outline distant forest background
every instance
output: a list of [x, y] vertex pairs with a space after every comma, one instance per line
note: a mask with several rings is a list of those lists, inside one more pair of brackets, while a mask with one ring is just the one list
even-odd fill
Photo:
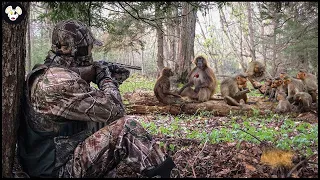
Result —
[[139, 66], [143, 67], [142, 74], [151, 77], [156, 77], [157, 73], [165, 66], [171, 67], [182, 78], [192, 67], [191, 60], [198, 55], [205, 55], [217, 75], [229, 75], [246, 70], [248, 62], [252, 60], [259, 60], [265, 64], [270, 75], [275, 76], [282, 71], [286, 71], [293, 76], [302, 67], [314, 74], [318, 75], [318, 2], [228, 2], [224, 3], [206, 2], [31, 2], [30, 7], [30, 15], [28, 21], [26, 71], [30, 71], [34, 64], [42, 63], [51, 45], [51, 33], [55, 24], [61, 20], [73, 18], [84, 22], [90, 26], [96, 37], [104, 42], [104, 46], [94, 49], [94, 60], [107, 59], [105, 60]]

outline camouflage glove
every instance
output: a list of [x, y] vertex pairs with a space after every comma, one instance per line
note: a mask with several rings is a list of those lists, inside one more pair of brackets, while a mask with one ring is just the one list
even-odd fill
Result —
[[111, 77], [111, 73], [108, 67], [108, 66], [105, 65], [101, 63], [97, 62], [93, 62], [93, 65], [96, 70], [96, 76], [94, 82], [95, 83], [100, 87], [100, 82], [103, 80], [107, 80], [105, 81], [109, 82], [107, 81], [112, 82], [118, 87], [118, 83]]
[[[114, 71], [111, 71], [111, 75], [113, 78], [114, 79], [120, 84], [122, 84], [130, 75], [130, 71], [122, 67], [118, 67], [117, 65], [111, 65], [111, 68], [115, 68]], [[109, 67], [110, 69], [110, 66]]]
[[99, 61], [99, 63], [103, 64], [108, 66], [109, 70], [111, 73], [111, 77], [115, 80], [116, 80], [119, 85], [121, 85], [130, 75], [130, 71], [125, 68], [121, 67], [117, 66], [119, 65], [109, 64], [109, 65], [104, 61]]

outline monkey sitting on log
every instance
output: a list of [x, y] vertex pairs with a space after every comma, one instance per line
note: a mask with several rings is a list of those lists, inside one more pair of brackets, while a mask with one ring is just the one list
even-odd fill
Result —
[[265, 77], [265, 67], [261, 62], [257, 61], [251, 61], [248, 65], [247, 71], [246, 72], [248, 75], [248, 79], [251, 83], [255, 89], [259, 89], [262, 85], [258, 82], [261, 82]]
[[224, 99], [228, 105], [237, 106], [241, 106], [241, 104], [239, 103], [242, 98], [244, 102], [247, 103], [247, 94], [245, 94], [249, 92], [249, 89], [246, 88], [247, 76], [246, 74], [239, 74], [233, 77], [229, 77], [225, 79], [221, 82], [220, 88], [222, 96], [224, 97]]
[[170, 104], [181, 103], [182, 101], [181, 96], [177, 94], [170, 91], [170, 82], [169, 78], [174, 75], [174, 74], [170, 68], [166, 67], [164, 68], [163, 68], [161, 72], [161, 76], [158, 78], [154, 87], [154, 93], [156, 97], [159, 101], [160, 102], [164, 104]]
[[312, 97], [309, 93], [305, 92], [297, 92], [293, 97], [293, 105], [297, 105], [298, 106], [298, 110], [301, 112], [309, 112], [311, 109], [312, 101]]
[[283, 80], [283, 89], [286, 90], [287, 90], [287, 98], [291, 104], [293, 102], [293, 98], [296, 93], [301, 92], [307, 92], [307, 89], [305, 85], [300, 79], [296, 79], [289, 76], [285, 76]]
[[297, 76], [296, 77], [301, 80], [305, 85], [307, 89], [307, 91], [312, 97], [312, 102], [316, 102], [317, 100], [317, 94], [318, 88], [317, 77], [315, 75], [308, 73], [304, 70], [300, 70], [297, 74]]
[[277, 93], [277, 95], [276, 99], [278, 100], [278, 104], [275, 110], [276, 113], [282, 113], [291, 112], [291, 111], [293, 108], [289, 101], [286, 99], [286, 95], [284, 91], [281, 91]]
[[[199, 57], [196, 57], [193, 63], [197, 66], [196, 67], [192, 69], [190, 73], [188, 75], [188, 83], [182, 87], [179, 91], [180, 96], [188, 97], [191, 99], [197, 100], [201, 102], [204, 102], [209, 100], [215, 92], [216, 87], [217, 85], [217, 81], [214, 73], [212, 69], [208, 64], [207, 60], [202, 56], [197, 56]], [[194, 89], [190, 87], [194, 86]]]

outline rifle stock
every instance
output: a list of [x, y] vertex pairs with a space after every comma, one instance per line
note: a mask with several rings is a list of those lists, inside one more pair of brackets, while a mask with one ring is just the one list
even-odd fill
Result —
[[120, 63], [112, 62], [104, 61], [106, 60], [101, 60], [99, 61], [103, 61], [104, 64], [108, 66], [114, 65], [118, 65], [117, 66], [129, 69], [140, 70], [142, 70], [142, 68], [138, 66], [133, 66]]

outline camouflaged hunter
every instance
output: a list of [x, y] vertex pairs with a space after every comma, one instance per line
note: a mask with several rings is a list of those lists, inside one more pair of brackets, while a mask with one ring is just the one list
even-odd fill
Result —
[[[137, 172], [149, 177], [157, 176], [169, 177], [172, 169], [175, 165], [171, 158], [165, 155], [149, 134], [139, 123], [136, 116], [125, 116], [125, 111], [118, 88], [119, 82], [112, 78], [112, 74], [107, 67], [100, 63], [93, 62], [91, 52], [93, 44], [102, 45], [99, 41], [93, 38], [92, 34], [86, 25], [78, 21], [72, 20], [59, 22], [55, 27], [52, 36], [52, 48], [49, 52], [43, 65], [38, 66], [29, 73], [26, 79], [22, 107], [24, 113], [20, 123], [18, 137], [18, 154], [23, 170], [32, 177], [109, 177], [121, 161], [125, 161]], [[94, 78], [92, 82], [96, 83], [99, 89], [92, 88], [87, 81], [83, 79], [82, 68], [90, 67], [94, 67]], [[108, 124], [97, 131], [92, 130], [92, 124], [99, 123]]]

